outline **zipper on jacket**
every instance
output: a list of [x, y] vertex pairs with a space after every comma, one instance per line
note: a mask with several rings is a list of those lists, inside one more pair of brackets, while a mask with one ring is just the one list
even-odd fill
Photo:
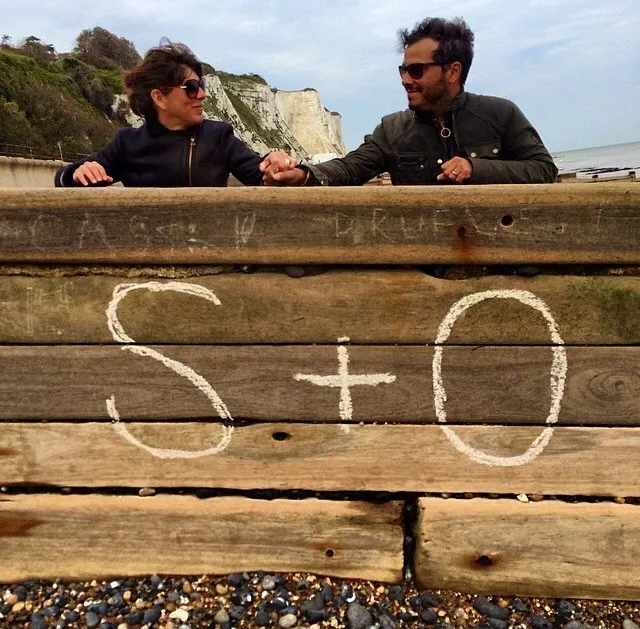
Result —
[[455, 145], [455, 150], [457, 155], [460, 155], [462, 151], [458, 138], [457, 130], [456, 125], [456, 113], [455, 110], [452, 114], [452, 125], [453, 137]]
[[439, 119], [434, 117], [435, 125], [439, 132], [440, 138], [441, 143], [444, 151], [445, 156], [449, 159], [450, 158], [447, 138], [451, 135], [450, 129], [446, 126], [444, 122]]
[[455, 120], [455, 112], [453, 112], [451, 118], [451, 127], [450, 129], [445, 120], [442, 121], [436, 118], [436, 125], [439, 129], [441, 140], [447, 159], [450, 159], [458, 154], [460, 150], [456, 129]]
[[195, 149], [196, 141], [195, 137], [190, 137], [190, 142], [188, 160], [188, 181], [190, 188], [192, 185], [192, 167], [193, 153]]

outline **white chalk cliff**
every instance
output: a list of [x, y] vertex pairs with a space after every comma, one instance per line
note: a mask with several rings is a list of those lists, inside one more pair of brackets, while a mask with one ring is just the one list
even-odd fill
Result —
[[271, 88], [261, 77], [254, 75], [232, 75], [221, 73], [207, 76], [207, 98], [204, 102], [208, 118], [228, 121], [233, 125], [237, 136], [259, 153], [278, 148], [287, 150], [297, 157], [312, 160], [317, 154], [329, 154], [330, 157], [344, 155], [346, 150], [342, 136], [341, 115], [325, 109], [316, 90], [284, 91]]
[[322, 105], [319, 94], [315, 89], [309, 89], [298, 91], [286, 91], [276, 90], [275, 95], [276, 105], [290, 130], [306, 151], [312, 156], [327, 155], [344, 155], [346, 151], [343, 140], [342, 133], [341, 116], [336, 112], [329, 111]]

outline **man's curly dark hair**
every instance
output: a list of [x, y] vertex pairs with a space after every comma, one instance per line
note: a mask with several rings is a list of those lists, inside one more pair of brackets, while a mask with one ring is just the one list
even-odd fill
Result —
[[465, 84], [473, 59], [474, 49], [474, 34], [462, 18], [455, 18], [451, 20], [440, 18], [427, 18], [421, 22], [416, 24], [412, 30], [401, 28], [398, 32], [401, 50], [405, 50], [413, 44], [425, 38], [432, 38], [440, 43], [434, 54], [434, 61], [445, 63], [457, 61], [462, 64], [461, 85]]

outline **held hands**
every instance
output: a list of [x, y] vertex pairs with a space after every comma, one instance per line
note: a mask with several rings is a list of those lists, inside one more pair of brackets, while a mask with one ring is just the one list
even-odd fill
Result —
[[82, 164], [74, 171], [72, 179], [77, 183], [80, 183], [85, 186], [104, 182], [109, 184], [113, 182], [113, 178], [107, 174], [103, 166], [99, 163], [95, 161], [90, 161]]
[[267, 155], [260, 165], [260, 171], [264, 173], [263, 180], [264, 184], [270, 186], [290, 186], [301, 185], [306, 181], [307, 173], [302, 169], [296, 167], [296, 160], [285, 152], [279, 151]]
[[449, 181], [453, 183], [462, 183], [472, 175], [472, 165], [467, 159], [460, 157], [454, 157], [441, 165], [443, 172], [437, 176], [437, 180], [442, 181]]

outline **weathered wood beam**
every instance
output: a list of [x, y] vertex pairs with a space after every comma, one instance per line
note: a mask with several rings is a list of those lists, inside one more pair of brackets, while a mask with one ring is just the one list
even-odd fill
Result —
[[104, 496], [17, 495], [0, 498], [0, 537], [2, 541], [2, 560], [0, 564], [0, 582], [16, 582], [31, 579], [95, 579], [159, 573], [178, 574], [226, 574], [233, 572], [264, 570], [288, 572], [303, 571], [336, 576], [398, 582], [402, 579], [403, 533], [400, 503], [374, 505], [361, 502], [337, 502], [314, 500], [292, 501], [283, 500], [263, 501], [240, 498], [220, 498], [204, 500], [181, 496], [130, 497]]
[[[108, 420], [107, 400], [114, 398], [121, 417], [128, 420], [218, 419], [229, 415], [239, 420], [260, 421], [432, 423], [443, 419], [436, 414], [436, 395], [447, 397], [441, 408], [450, 423], [478, 423], [543, 425], [547, 420], [564, 425], [634, 426], [640, 415], [640, 347], [566, 347], [457, 346], [442, 348], [415, 346], [290, 346], [0, 346], [0, 420]], [[435, 351], [441, 351], [440, 380], [433, 373]], [[215, 393], [228, 409], [225, 415], [216, 410]]]
[[[458, 301], [475, 294], [498, 291], [497, 295], [475, 304], [458, 317], [445, 344], [549, 344], [549, 326], [542, 313], [514, 297], [514, 291], [529, 293], [542, 301], [557, 324], [560, 335], [566, 344], [634, 344], [640, 342], [640, 277], [619, 277], [541, 276], [530, 278], [492, 276], [452, 281], [433, 278], [417, 270], [333, 270], [320, 275], [294, 279], [282, 273], [239, 273], [186, 277], [175, 271], [175, 278], [137, 277], [137, 269], [122, 269], [119, 276], [58, 276], [59, 269], [52, 267], [50, 276], [0, 276], [0, 343], [108, 343], [114, 340], [107, 323], [107, 308], [114, 296], [133, 284], [140, 288], [130, 290], [118, 305], [117, 315], [128, 335], [140, 343], [335, 343], [338, 338], [347, 336], [355, 343], [433, 343], [448, 312]], [[219, 308], [207, 299], [178, 291], [190, 287], [200, 287], [220, 298]], [[159, 286], [172, 290], [158, 291]]]
[[238, 427], [225, 435], [218, 424], [192, 423], [161, 424], [155, 423], [110, 424], [106, 423], [64, 424], [2, 424], [0, 443], [0, 477], [4, 485], [48, 485], [82, 487], [204, 487], [238, 489], [302, 489], [322, 491], [467, 492], [518, 494], [638, 496], [640, 481], [640, 428], [558, 428], [543, 433], [544, 427], [456, 426], [452, 442], [440, 426], [356, 425], [346, 431], [338, 426], [282, 423]]
[[0, 190], [0, 261], [47, 262], [163, 263], [386, 264], [640, 263], [640, 188], [635, 183], [594, 185], [530, 185], [391, 187], [312, 189], [233, 188], [225, 189], [110, 189]]
[[415, 565], [418, 584], [424, 588], [461, 590], [467, 592], [509, 595], [619, 599], [637, 600], [640, 594], [640, 506], [605, 503], [597, 504], [570, 504], [553, 501], [523, 504], [515, 500], [447, 500], [426, 498], [419, 501], [419, 520], [416, 528], [417, 544]]

